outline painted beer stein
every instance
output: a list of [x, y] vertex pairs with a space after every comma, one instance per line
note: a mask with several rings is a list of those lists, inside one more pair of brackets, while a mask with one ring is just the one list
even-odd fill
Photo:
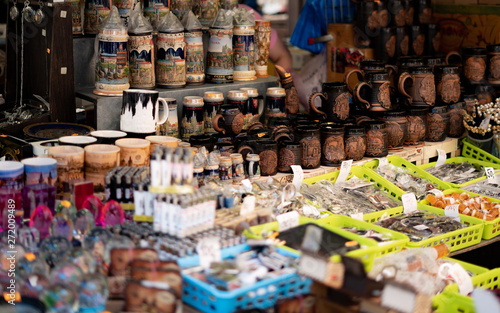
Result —
[[186, 83], [190, 85], [201, 84], [205, 83], [204, 49], [203, 51], [203, 37], [202, 26], [192, 11], [189, 11], [187, 16], [183, 21], [185, 29], [186, 53]]
[[180, 88], [185, 87], [186, 83], [185, 52], [185, 48], [184, 27], [174, 14], [170, 12], [163, 18], [158, 32], [157, 43], [156, 79], [158, 87], [169, 88]]
[[128, 44], [128, 49], [130, 76], [129, 82], [131, 88], [152, 89], [155, 87], [154, 56], [153, 28], [142, 14], [140, 6], [137, 6], [132, 13], [128, 30], [129, 35]]
[[121, 20], [117, 8], [113, 6], [110, 15], [105, 24], [100, 27], [97, 37], [98, 45], [96, 68], [96, 80], [94, 92], [95, 94], [107, 96], [121, 96], [124, 90], [129, 89], [129, 72], [127, 52], [128, 38], [127, 29]]

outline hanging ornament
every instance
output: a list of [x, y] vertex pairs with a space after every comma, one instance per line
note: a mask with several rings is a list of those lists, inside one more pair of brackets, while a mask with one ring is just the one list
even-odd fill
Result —
[[44, 5], [42, 1], [40, 1], [40, 6], [38, 10], [36, 11], [35, 18], [35, 23], [38, 25], [40, 25], [43, 21], [45, 17], [43, 10]]
[[19, 14], [19, 10], [16, 5], [15, 3], [11, 8], [9, 13], [11, 20], [15, 21], [18, 18]]
[[30, 2], [27, 0], [24, 3], [24, 7], [22, 11], [22, 13], [23, 17], [26, 22], [30, 23], [34, 22], [35, 18], [35, 12], [31, 6], [30, 7]]

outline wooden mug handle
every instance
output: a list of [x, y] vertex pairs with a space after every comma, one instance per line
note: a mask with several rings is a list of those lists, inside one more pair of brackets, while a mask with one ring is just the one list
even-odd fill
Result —
[[223, 132], [221, 133], [225, 134], [225, 130], [219, 126], [219, 120], [222, 119], [225, 123], [225, 121], [224, 117], [220, 114], [216, 114], [216, 115], [213, 120], [213, 128], [218, 132]]
[[461, 59], [462, 59], [462, 55], [458, 52], [456, 51], [452, 51], [448, 53], [445, 58], [445, 63], [448, 65], [450, 65], [449, 60], [450, 57], [453, 56], [457, 56]]
[[354, 88], [351, 88], [349, 82], [350, 78], [353, 73], [357, 73], [358, 77], [358, 79], [360, 82], [363, 78], [363, 73], [361, 70], [357, 69], [354, 69], [345, 74], [344, 79], [345, 84], [346, 82], [347, 87], [351, 93], [352, 95], [354, 92]]
[[314, 103], [314, 99], [315, 101], [316, 97], [320, 97], [324, 99], [326, 102], [327, 98], [323, 93], [321, 93], [317, 92], [319, 93], [314, 93], [310, 95], [308, 102], [310, 109], [316, 113], [319, 114], [326, 116], [326, 113], [321, 111], [317, 109]]
[[400, 76], [398, 84], [398, 89], [401, 94], [409, 99], [409, 100], [411, 104], [412, 98], [409, 94], [405, 89], [405, 84], [408, 79], [410, 79], [412, 84], [412, 86], [414, 81], [411, 74], [407, 72], [405, 72]]
[[366, 100], [361, 97], [360, 92], [361, 88], [365, 86], [369, 87], [370, 89], [372, 88], [368, 83], [364, 82], [359, 82], [355, 87], [353, 91], [353, 95], [356, 101], [363, 103], [366, 107], [366, 109], [370, 109], [371, 105], [369, 101]]

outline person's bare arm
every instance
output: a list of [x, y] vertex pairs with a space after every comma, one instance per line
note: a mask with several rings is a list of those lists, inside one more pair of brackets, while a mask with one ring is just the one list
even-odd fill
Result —
[[281, 66], [289, 72], [293, 71], [292, 70], [292, 57], [289, 50], [279, 37], [277, 38], [275, 43], [273, 47], [270, 50], [269, 59], [276, 64]]

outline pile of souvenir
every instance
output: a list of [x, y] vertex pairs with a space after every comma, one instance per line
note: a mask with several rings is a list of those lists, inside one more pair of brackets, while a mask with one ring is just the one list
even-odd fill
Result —
[[466, 225], [460, 222], [455, 221], [453, 218], [447, 216], [421, 211], [408, 214], [402, 214], [384, 219], [381, 220], [375, 224], [406, 234], [410, 239], [410, 241], [421, 241], [425, 239], [466, 227]]
[[499, 215], [500, 204], [493, 202], [489, 199], [484, 197], [478, 196], [473, 197], [465, 192], [460, 193], [453, 193], [448, 195], [440, 196], [428, 195], [427, 199], [432, 206], [438, 207], [444, 209], [448, 206], [453, 205], [458, 205], [458, 211], [462, 214], [474, 217], [487, 221], [491, 221], [497, 218]]
[[377, 167], [376, 172], [389, 181], [404, 191], [408, 193], [414, 193], [418, 201], [423, 200], [428, 192], [436, 188], [436, 185], [424, 178], [415, 176], [410, 173], [407, 169], [388, 163], [387, 165]]
[[478, 178], [485, 176], [484, 169], [480, 166], [466, 162], [460, 163], [446, 163], [438, 167], [429, 167], [425, 169], [428, 173], [442, 180], [443, 181], [459, 185]]
[[378, 188], [371, 183], [358, 178], [352, 178], [344, 183], [339, 184], [335, 184], [327, 180], [319, 181], [311, 185], [303, 184], [300, 191], [306, 199], [310, 201], [316, 206], [320, 208], [325, 209], [334, 214], [339, 214], [348, 216], [358, 213], [371, 213], [395, 207], [400, 206], [401, 202], [392, 198], [384, 191]]

